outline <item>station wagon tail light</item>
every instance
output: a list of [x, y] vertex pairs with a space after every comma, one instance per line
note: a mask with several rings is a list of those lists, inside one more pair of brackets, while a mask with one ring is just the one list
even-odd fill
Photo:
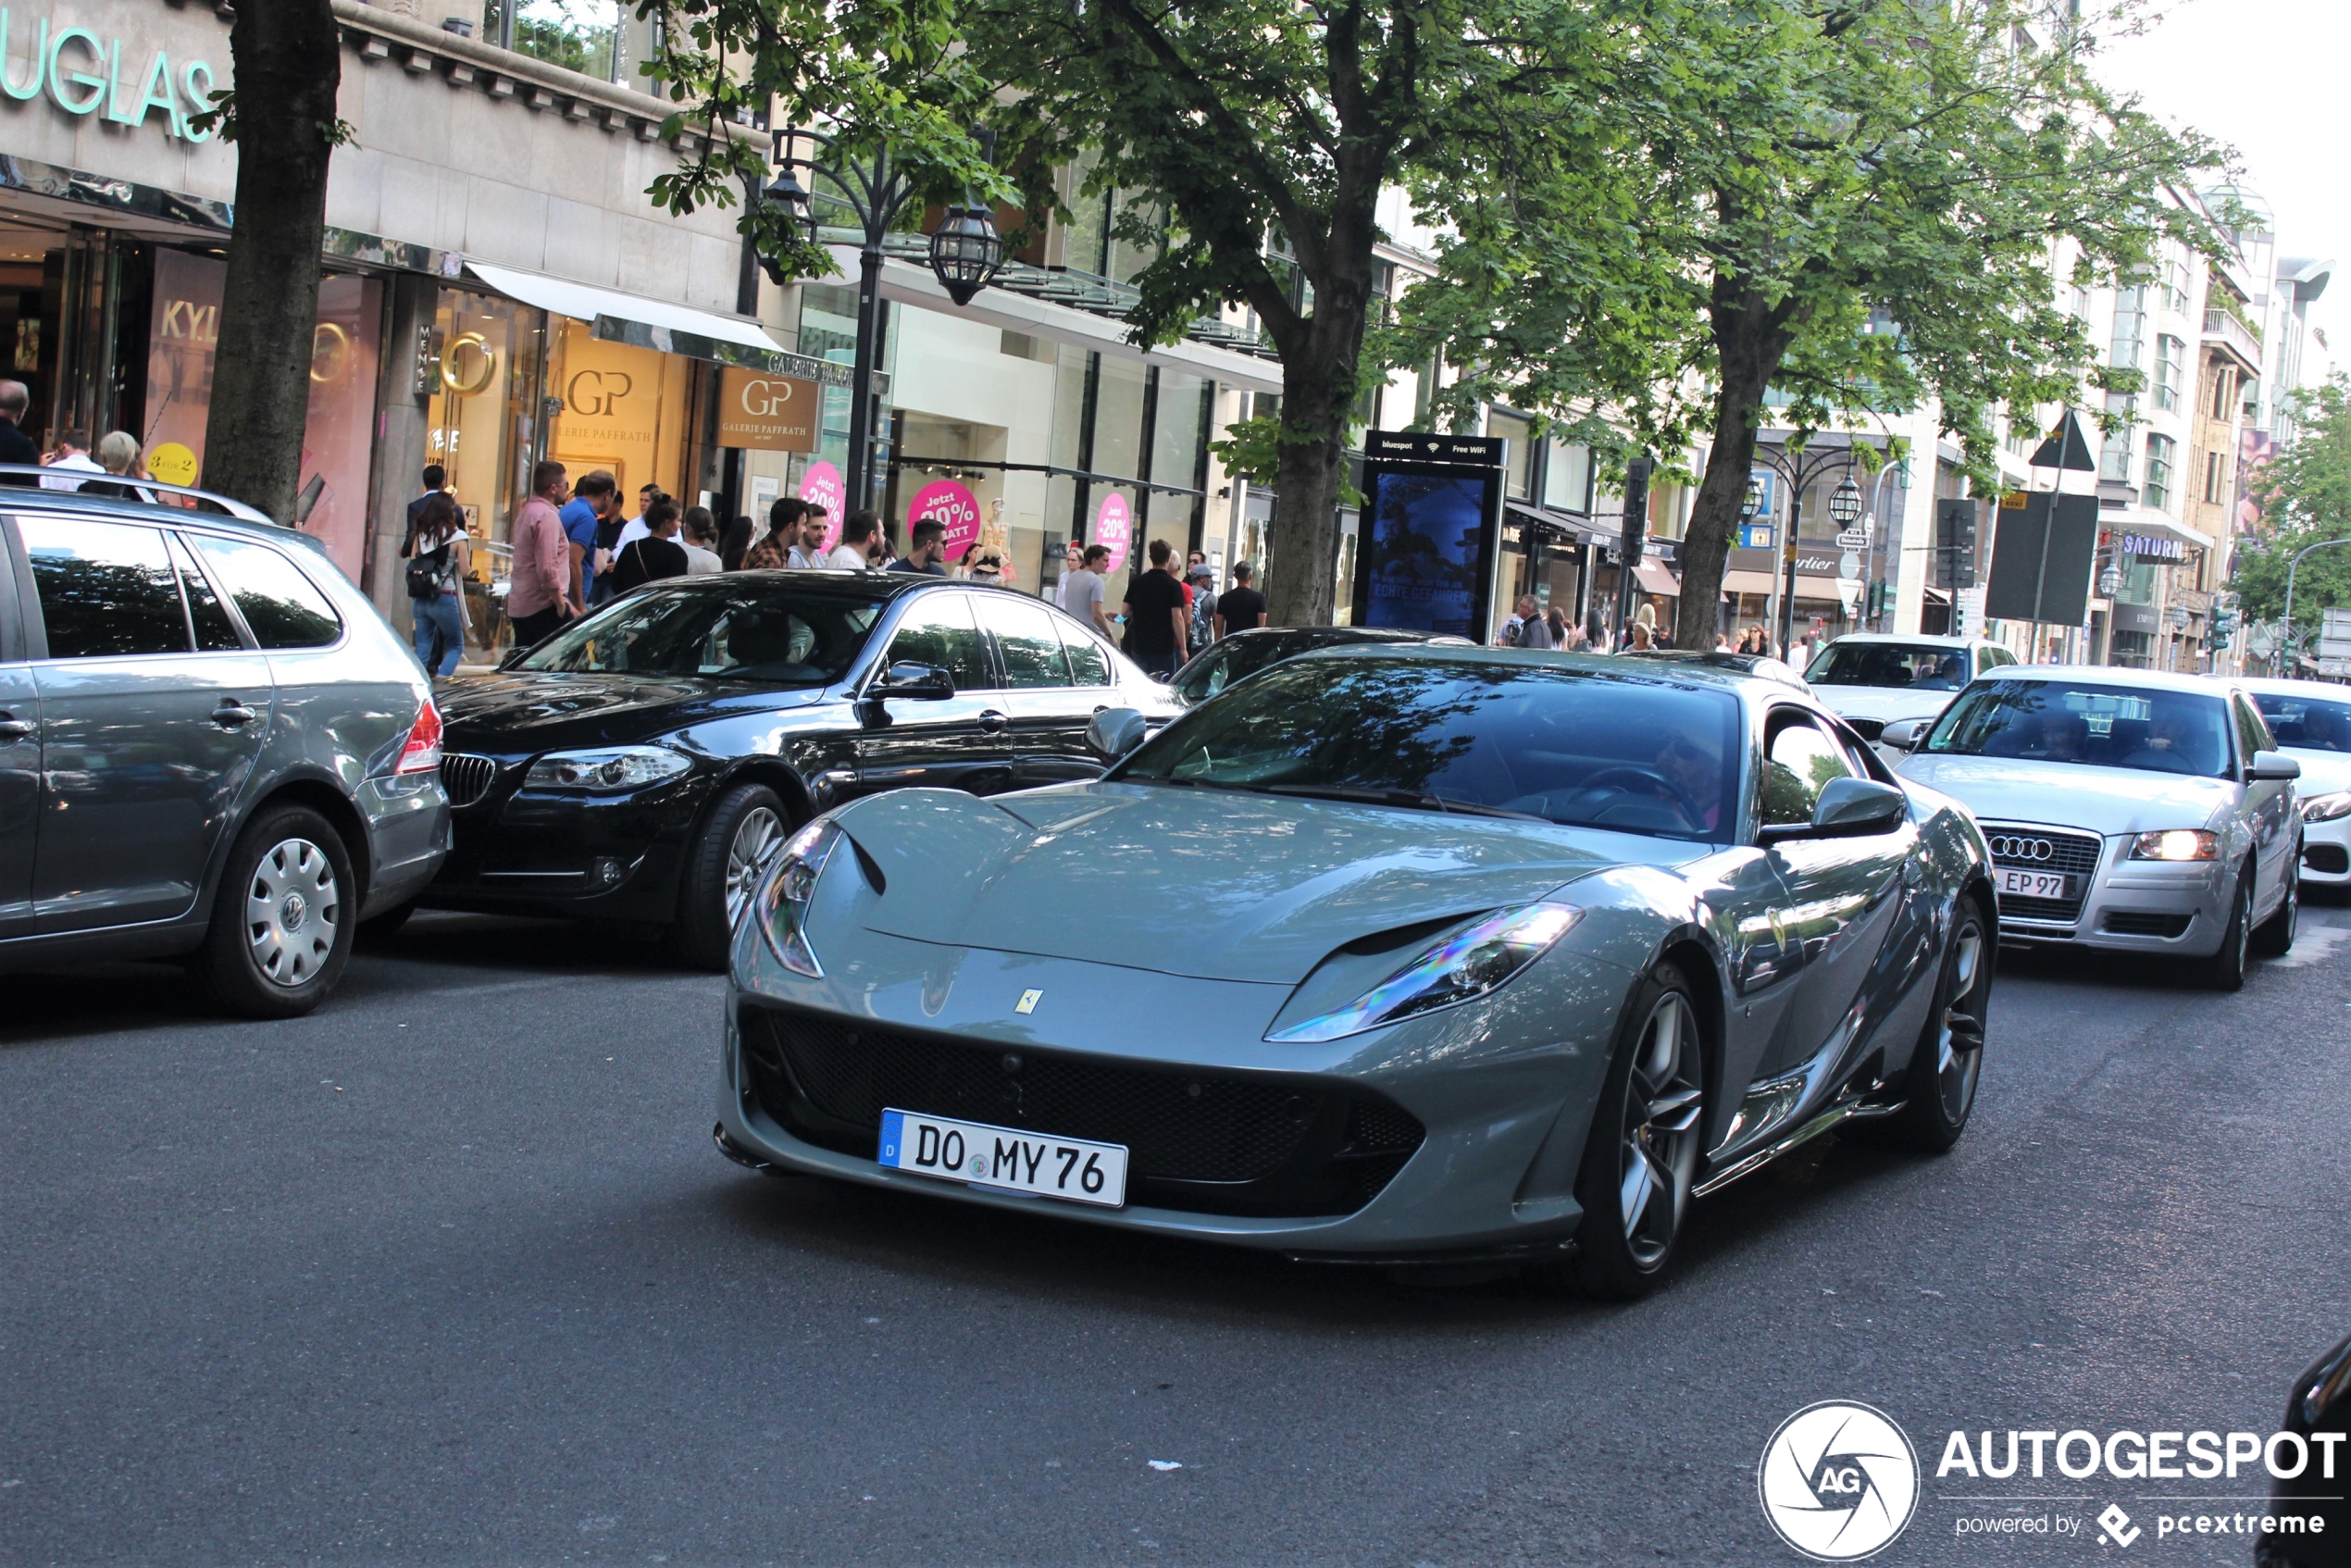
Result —
[[1563, 937], [1583, 916], [1581, 907], [1557, 902], [1539, 902], [1487, 915], [1428, 946], [1355, 1002], [1267, 1036], [1273, 1043], [1315, 1043], [1337, 1039], [1478, 997], [1499, 989]]
[[2138, 834], [2133, 842], [2130, 858], [2171, 862], [2215, 861], [2219, 855], [2219, 836], [2211, 831], [2176, 829]]
[[777, 854], [776, 865], [763, 887], [758, 901], [759, 918], [769, 947], [788, 970], [814, 978], [822, 978], [823, 971], [808, 942], [805, 927], [808, 907], [827, 860], [842, 835], [832, 820], [819, 815], [793, 834]]
[[427, 696], [406, 739], [393, 771], [397, 775], [437, 772], [441, 765], [443, 725], [435, 703]]
[[2313, 797], [2303, 803], [2302, 815], [2305, 822], [2322, 822], [2335, 820], [2351, 815], [2351, 790], [2322, 794]]

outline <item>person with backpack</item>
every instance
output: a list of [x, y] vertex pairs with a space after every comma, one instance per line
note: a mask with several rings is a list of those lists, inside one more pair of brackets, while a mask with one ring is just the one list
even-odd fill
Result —
[[1187, 568], [1188, 585], [1191, 590], [1189, 646], [1195, 653], [1215, 641], [1215, 624], [1218, 598], [1213, 590], [1214, 573], [1212, 567], [1195, 553], [1195, 559]]
[[470, 545], [456, 502], [446, 492], [427, 496], [407, 547], [406, 587], [411, 603], [414, 644], [419, 662], [435, 679], [452, 675], [462, 656], [465, 641], [462, 610], [462, 584], [470, 566]]

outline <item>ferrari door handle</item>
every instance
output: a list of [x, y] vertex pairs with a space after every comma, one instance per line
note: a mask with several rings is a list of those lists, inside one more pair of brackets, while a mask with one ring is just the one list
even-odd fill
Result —
[[978, 716], [978, 724], [982, 730], [990, 733], [1000, 733], [1009, 728], [1010, 716], [1000, 710], [983, 710]]
[[233, 699], [224, 700], [211, 714], [212, 722], [225, 729], [236, 729], [258, 717], [256, 711]]
[[13, 716], [0, 711], [0, 742], [25, 740], [32, 735], [34, 727], [31, 722], [16, 719]]

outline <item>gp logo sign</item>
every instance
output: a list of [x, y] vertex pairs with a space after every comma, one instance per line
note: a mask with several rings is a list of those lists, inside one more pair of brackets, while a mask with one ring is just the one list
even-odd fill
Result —
[[1921, 1473], [1917, 1454], [1901, 1428], [1874, 1407], [1845, 1401], [1822, 1401], [1797, 1412], [1782, 1424], [1766, 1445], [1758, 1474], [1759, 1496], [1767, 1520], [1787, 1546], [1815, 1561], [1839, 1562], [1866, 1559], [1894, 1541], [1909, 1524], [1919, 1499]]

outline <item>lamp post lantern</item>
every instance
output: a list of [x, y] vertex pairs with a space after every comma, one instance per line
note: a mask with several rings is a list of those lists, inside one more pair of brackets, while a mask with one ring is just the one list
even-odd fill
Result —
[[1860, 516], [1860, 492], [1850, 474], [1855, 462], [1851, 445], [1829, 448], [1813, 456], [1801, 447], [1771, 449], [1758, 444], [1752, 461], [1771, 469], [1785, 482], [1788, 495], [1788, 515], [1785, 536], [1779, 541], [1782, 553], [1774, 589], [1779, 601], [1775, 629], [1782, 658], [1793, 645], [1797, 556], [1797, 531], [1802, 498], [1810, 484], [1841, 467], [1847, 471], [1844, 482], [1829, 498], [1828, 515], [1842, 525]]
[[[852, 510], [870, 505], [873, 491], [873, 430], [877, 412], [873, 384], [880, 331], [880, 281], [886, 237], [919, 189], [917, 181], [881, 147], [866, 157], [817, 162], [816, 154], [834, 150], [837, 139], [818, 131], [787, 128], [774, 132], [774, 175], [760, 195], [781, 207], [813, 242], [822, 226], [814, 192], [800, 180], [798, 170], [826, 180], [856, 219], [860, 231], [860, 266], [845, 503]], [[1001, 270], [1003, 244], [988, 208], [967, 205], [953, 208], [928, 245], [931, 268], [956, 305], [964, 306]], [[761, 258], [771, 279], [782, 281], [773, 258]], [[992, 152], [993, 132], [976, 132], [984, 150]], [[797, 155], [803, 138], [811, 146], [807, 156]]]
[[1862, 516], [1863, 506], [1860, 490], [1849, 470], [1827, 500], [1829, 516], [1842, 528], [1848, 528]]

